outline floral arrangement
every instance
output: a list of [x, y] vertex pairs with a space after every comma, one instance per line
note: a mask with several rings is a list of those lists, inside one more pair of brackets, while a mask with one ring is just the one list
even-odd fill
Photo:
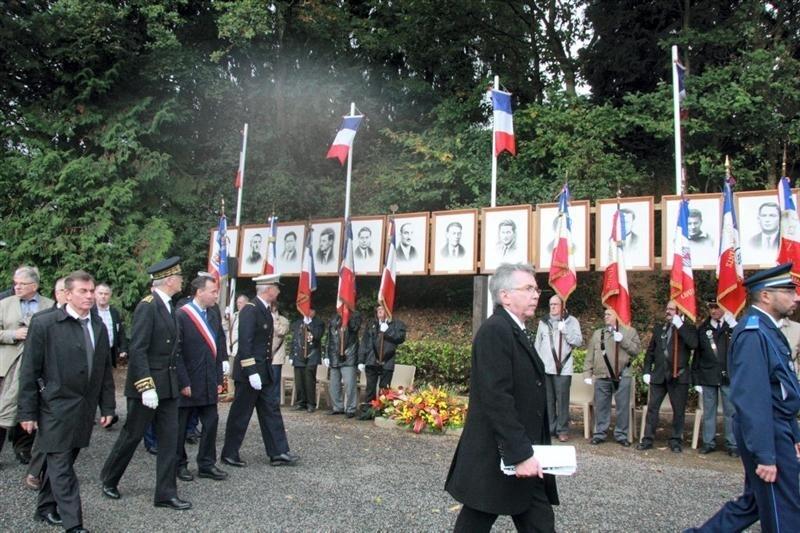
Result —
[[426, 429], [435, 432], [442, 432], [448, 428], [455, 429], [463, 426], [468, 407], [461, 401], [451, 395], [445, 390], [429, 386], [421, 390], [407, 389], [400, 388], [396, 389], [387, 388], [381, 390], [377, 398], [371, 401], [370, 407], [375, 415], [394, 420], [399, 424], [412, 429], [415, 433], [419, 433]]

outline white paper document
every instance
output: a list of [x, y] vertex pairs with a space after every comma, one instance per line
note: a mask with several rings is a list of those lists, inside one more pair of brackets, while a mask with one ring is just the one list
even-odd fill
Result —
[[[544, 472], [548, 474], [567, 476], [575, 473], [577, 468], [576, 451], [574, 446], [569, 446], [533, 445], [532, 447], [534, 456], [540, 463]], [[506, 465], [501, 457], [500, 464], [500, 468], [503, 473], [510, 476], [516, 475], [516, 465]]]

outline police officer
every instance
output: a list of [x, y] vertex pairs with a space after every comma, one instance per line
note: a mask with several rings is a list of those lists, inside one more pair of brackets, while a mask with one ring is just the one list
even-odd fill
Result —
[[731, 399], [735, 409], [734, 430], [745, 472], [745, 490], [740, 497], [727, 503], [697, 531], [715, 532], [742, 531], [759, 519], [764, 532], [800, 531], [800, 431], [796, 417], [800, 406], [800, 387], [791, 360], [791, 350], [779, 327], [780, 320], [791, 315], [800, 301], [790, 273], [792, 263], [787, 263], [753, 275], [744, 282], [752, 305], [733, 331], [729, 366]]
[[317, 367], [321, 363], [322, 339], [325, 329], [324, 322], [316, 316], [316, 312], [312, 308], [310, 316], [298, 319], [291, 325], [292, 337], [292, 347], [291, 358], [294, 369], [294, 385], [297, 389], [294, 410], [306, 410], [310, 413], [316, 410], [316, 375]]
[[177, 375], [177, 360], [178, 330], [171, 298], [181, 291], [183, 282], [179, 257], [172, 257], [150, 267], [147, 271], [152, 277], [152, 293], [141, 300], [134, 312], [129, 349], [129, 361], [125, 392], [127, 399], [127, 419], [101, 471], [103, 494], [109, 498], [118, 500], [121, 496], [117, 486], [148, 426], [153, 421], [158, 442], [156, 487], [154, 500], [155, 506], [183, 510], [191, 509], [191, 503], [178, 497], [176, 483], [178, 431], [178, 401], [180, 394]]
[[[358, 357], [359, 341], [358, 335], [362, 319], [359, 313], [353, 312], [349, 318], [347, 326], [343, 328], [341, 316], [337, 313], [330, 320], [328, 326], [327, 349], [324, 364], [330, 368], [330, 383], [331, 415], [346, 414], [346, 418], [354, 418], [357, 405], [357, 385], [358, 375], [356, 366]], [[344, 395], [342, 386], [344, 384]]]

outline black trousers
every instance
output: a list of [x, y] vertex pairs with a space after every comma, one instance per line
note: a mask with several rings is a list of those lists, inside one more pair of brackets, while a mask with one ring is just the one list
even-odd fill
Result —
[[27, 474], [41, 479], [43, 472], [44, 463], [46, 458], [46, 454], [40, 450], [38, 436], [34, 441], [31, 452], [31, 459], [28, 467]]
[[187, 466], [188, 462], [185, 445], [188, 421], [193, 412], [197, 413], [203, 429], [200, 435], [197, 457], [197, 464], [200, 469], [208, 469], [214, 466], [216, 462], [216, 441], [219, 417], [216, 404], [202, 406], [180, 407], [179, 412], [178, 428], [183, 430], [179, 436], [178, 451], [178, 466]]
[[43, 470], [43, 481], [38, 495], [37, 514], [43, 516], [49, 512], [58, 512], [62, 519], [65, 530], [82, 525], [82, 508], [79, 489], [79, 482], [74, 469], [74, 463], [80, 450], [76, 448], [70, 451], [45, 453], [46, 458]]
[[678, 443], [682, 442], [689, 385], [680, 383], [674, 380], [668, 380], [664, 384], [650, 384], [650, 395], [648, 403], [644, 436], [641, 442], [652, 443], [659, 416], [659, 410], [664, 398], [668, 393], [673, 412], [672, 434], [669, 441]]
[[177, 497], [176, 476], [177, 468], [178, 420], [178, 398], [160, 399], [156, 410], [145, 407], [139, 398], [127, 398], [127, 419], [101, 471], [101, 480], [105, 486], [117, 486], [143, 437], [148, 425], [153, 421], [158, 444], [158, 451], [156, 465], [156, 486], [154, 502], [164, 501]]
[[36, 431], [30, 434], [23, 430], [19, 424], [17, 424], [10, 428], [0, 428], [0, 450], [1, 452], [6, 438], [12, 442], [13, 449], [15, 453], [20, 453], [31, 454]]
[[294, 367], [294, 386], [297, 388], [295, 405], [302, 407], [316, 407], [316, 379], [317, 365], [307, 365], [304, 367]]
[[239, 453], [249, 423], [255, 407], [266, 452], [269, 457], [274, 457], [290, 451], [278, 400], [269, 386], [265, 386], [260, 392], [251, 387], [248, 381], [237, 381], [234, 394], [234, 398], [229, 413], [225, 433], [225, 440], [221, 455], [225, 457], [240, 460]]
[[387, 370], [380, 366], [365, 366], [366, 382], [366, 397], [364, 401], [367, 403], [377, 397], [376, 390], [376, 386], [378, 386], [382, 389], [390, 386], [393, 374], [393, 370]]
[[[527, 510], [511, 517], [518, 532], [554, 532], [554, 514], [551, 505], [543, 494], [535, 499], [533, 505]], [[491, 531], [492, 527], [498, 516], [497, 514], [486, 513], [464, 505], [454, 525], [454, 533], [487, 533]]]

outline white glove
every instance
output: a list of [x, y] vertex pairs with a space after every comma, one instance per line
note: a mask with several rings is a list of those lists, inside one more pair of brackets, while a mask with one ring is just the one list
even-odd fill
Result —
[[683, 320], [680, 316], [676, 314], [677, 315], [673, 315], [672, 319], [672, 323], [675, 327], [679, 329], [683, 324]]
[[728, 324], [731, 329], [735, 328], [738, 322], [730, 312], [726, 312], [723, 317], [724, 321]]
[[592, 385], [593, 383], [593, 382], [592, 378], [585, 378], [584, 381], [585, 384], [588, 385]]
[[303, 322], [307, 325], [311, 323], [312, 319], [311, 317], [306, 316], [303, 318]]
[[565, 322], [563, 321], [559, 321], [557, 327], [557, 328], [559, 332], [563, 332], [565, 328]]
[[623, 336], [622, 332], [618, 331], [616, 331], [613, 333], [613, 337], [616, 342], [621, 342], [623, 338]]
[[365, 371], [365, 364], [358, 364], [357, 367], [360, 373]]
[[222, 362], [222, 368], [223, 374], [228, 375], [229, 375], [230, 367], [229, 362], [225, 360], [223, 361]]
[[326, 368], [330, 367], [330, 359], [328, 358], [324, 358], [323, 361], [323, 363]]
[[380, 325], [380, 331], [384, 333], [388, 330], [388, 323], [385, 322], [381, 322]]
[[651, 378], [650, 374], [644, 374], [642, 378], [643, 378], [643, 382], [648, 385], [650, 384]]
[[158, 408], [158, 397], [157, 393], [155, 389], [150, 389], [142, 392], [142, 401], [143, 405], [149, 408], [154, 409]]
[[260, 391], [262, 388], [262, 382], [259, 374], [256, 373], [249, 376], [249, 382], [252, 388]]
[[699, 393], [702, 393], [702, 386], [697, 385], [699, 386], [694, 386], [694, 390]]

